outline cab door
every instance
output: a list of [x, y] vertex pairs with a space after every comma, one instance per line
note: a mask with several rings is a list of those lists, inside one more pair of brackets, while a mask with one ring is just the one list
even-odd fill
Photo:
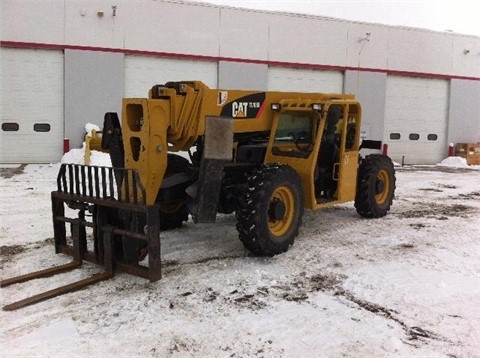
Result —
[[338, 200], [343, 202], [355, 200], [357, 175], [359, 159], [359, 133], [361, 122], [361, 108], [358, 102], [351, 102], [344, 105], [343, 123], [341, 123], [342, 128], [339, 161], [334, 171], [335, 179], [338, 180], [337, 195]]

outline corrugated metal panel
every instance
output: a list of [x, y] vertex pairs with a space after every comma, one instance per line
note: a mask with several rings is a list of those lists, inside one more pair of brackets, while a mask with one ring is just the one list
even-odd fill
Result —
[[217, 62], [188, 60], [164, 58], [139, 56], [125, 56], [125, 97], [138, 97], [142, 98], [147, 97], [149, 88], [157, 84], [163, 84], [170, 81], [195, 80], [203, 81], [207, 85], [212, 88], [217, 88]]
[[278, 67], [269, 67], [268, 74], [268, 90], [277, 91], [315, 92], [322, 93], [343, 93], [343, 72], [337, 71], [329, 71]]
[[[0, 131], [1, 144], [0, 163], [28, 163], [55, 162], [59, 161], [63, 152], [64, 118], [64, 59], [63, 52], [42, 50], [1, 48], [0, 60], [2, 69], [2, 84], [0, 88], [0, 111], [2, 127]], [[18, 130], [10, 130], [15, 128], [18, 124]]]
[[389, 76], [387, 80], [386, 103], [384, 133], [384, 142], [389, 145], [389, 154], [394, 161], [401, 162], [403, 156], [405, 163], [410, 164], [435, 164], [445, 158], [447, 148], [446, 141], [449, 85], [447, 80], [420, 78]]

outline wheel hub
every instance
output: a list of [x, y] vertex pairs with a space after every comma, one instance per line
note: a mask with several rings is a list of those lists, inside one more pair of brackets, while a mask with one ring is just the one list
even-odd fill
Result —
[[285, 204], [281, 201], [277, 199], [274, 199], [270, 204], [269, 212], [268, 212], [270, 220], [275, 221], [276, 221], [280, 220], [284, 218], [286, 212], [286, 208]]
[[382, 170], [381, 169], [377, 175], [377, 176], [375, 184], [375, 199], [378, 205], [379, 204], [384, 204], [386, 201], [388, 197], [390, 188], [390, 179], [387, 171], [383, 169]]
[[377, 180], [376, 183], [376, 189], [375, 187], [376, 194], [382, 193], [385, 189], [385, 184], [383, 180]]

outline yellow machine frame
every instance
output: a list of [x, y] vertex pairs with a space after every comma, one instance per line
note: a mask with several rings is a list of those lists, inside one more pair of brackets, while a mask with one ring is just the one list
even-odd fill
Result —
[[[122, 128], [125, 146], [125, 167], [138, 170], [146, 189], [146, 204], [154, 204], [166, 169], [168, 151], [172, 152], [189, 150], [198, 139], [205, 134], [205, 120], [206, 116], [225, 117], [225, 106], [233, 103], [230, 117], [233, 121], [233, 134], [268, 131], [273, 134], [277, 130], [278, 118], [283, 110], [312, 112], [312, 104], [322, 104], [323, 112], [314, 114], [319, 118], [315, 137], [320, 138], [324, 129], [328, 108], [333, 105], [340, 105], [344, 110], [343, 117], [347, 118], [349, 114], [354, 113], [357, 128], [361, 127], [361, 106], [352, 94], [327, 94], [284, 92], [267, 92], [211, 89], [199, 81], [179, 83], [178, 89], [158, 86], [150, 91], [148, 99], [124, 98], [122, 114], [123, 122]], [[336, 179], [340, 184], [337, 195], [337, 200], [326, 203], [317, 203], [314, 187], [314, 179], [315, 165], [320, 147], [320, 140], [315, 140], [312, 154], [306, 158], [289, 157], [272, 154], [274, 136], [270, 135], [264, 163], [284, 163], [290, 165], [301, 177], [304, 188], [305, 208], [313, 210], [354, 199], [358, 157], [359, 132], [357, 129], [354, 149], [347, 151], [343, 146], [340, 153], [340, 167]], [[257, 95], [264, 96], [263, 101], [246, 101], [244, 98]], [[342, 142], [345, 143], [347, 121], [343, 121]], [[280, 104], [280, 111], [271, 110], [271, 104]], [[255, 110], [255, 117], [249, 117], [249, 110]], [[353, 113], [349, 108], [356, 108]]]

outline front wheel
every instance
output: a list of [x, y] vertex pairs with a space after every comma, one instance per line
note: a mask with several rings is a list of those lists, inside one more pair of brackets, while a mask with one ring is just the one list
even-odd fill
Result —
[[[168, 202], [162, 201], [157, 202], [159, 207], [160, 223], [160, 230], [165, 231], [181, 227], [184, 222], [188, 221], [189, 212], [184, 202], [180, 199]], [[188, 160], [178, 155], [169, 153], [167, 159], [168, 159], [166, 171], [164, 177], [167, 177], [179, 173], [189, 173], [192, 167]]]
[[390, 209], [394, 196], [396, 178], [393, 164], [390, 158], [383, 155], [374, 154], [368, 156], [362, 160], [359, 168], [357, 184], [357, 190], [355, 200], [355, 207], [358, 213], [362, 216], [370, 218], [377, 218], [385, 216]]
[[264, 165], [253, 172], [247, 180], [248, 188], [245, 192], [241, 201], [240, 208], [237, 212], [237, 228], [240, 239], [246, 248], [257, 256], [273, 256], [286, 251], [293, 244], [295, 236], [297, 236], [303, 213], [303, 193], [301, 180], [296, 172], [288, 165]]

